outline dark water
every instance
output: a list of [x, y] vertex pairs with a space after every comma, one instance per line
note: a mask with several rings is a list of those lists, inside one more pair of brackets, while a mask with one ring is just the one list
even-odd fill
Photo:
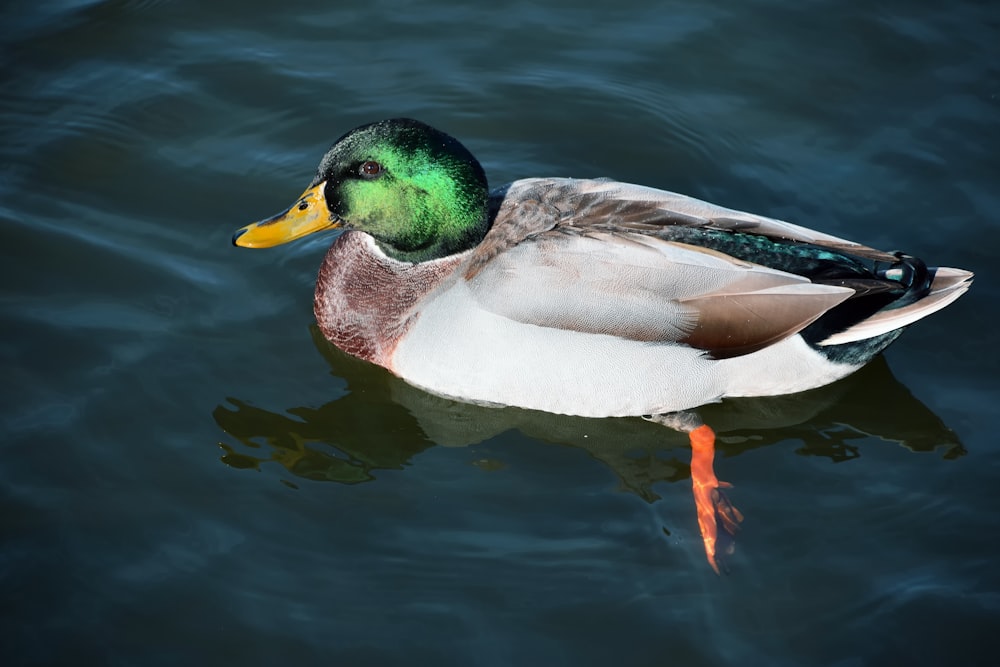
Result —
[[[15, 2], [0, 9], [0, 163], [2, 386], [0, 645], [4, 665], [65, 664], [790, 665], [995, 665], [996, 627], [1000, 627], [998, 385], [997, 323], [1000, 318], [1000, 11], [995, 3], [647, 2], [520, 4], [379, 2], [344, 10], [323, 2]], [[746, 518], [728, 576], [716, 576], [703, 560], [690, 490], [685, 439], [641, 420], [590, 421], [512, 410], [485, 410], [434, 399], [325, 345], [312, 328], [312, 281], [329, 236], [256, 253], [230, 247], [232, 230], [292, 203], [331, 140], [361, 122], [398, 115], [419, 117], [459, 137], [481, 158], [493, 183], [531, 175], [608, 176], [675, 190], [977, 272], [977, 283], [959, 302], [911, 329], [880, 361], [844, 383], [794, 398], [726, 403], [704, 411], [723, 436], [716, 468]]]

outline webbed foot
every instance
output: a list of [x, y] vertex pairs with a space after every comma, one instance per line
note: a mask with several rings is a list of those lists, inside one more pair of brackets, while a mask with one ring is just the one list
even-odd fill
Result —
[[744, 516], [731, 502], [721, 489], [732, 488], [730, 484], [718, 480], [714, 474], [715, 432], [692, 413], [683, 412], [648, 416], [644, 418], [676, 430], [688, 433], [692, 449], [691, 478], [699, 526], [708, 562], [716, 573], [720, 573], [720, 556], [731, 555], [734, 550], [734, 537]]
[[720, 553], [726, 555], [731, 554], [734, 549], [734, 537], [744, 516], [729, 500], [722, 488], [732, 487], [729, 483], [721, 482], [716, 478], [713, 467], [715, 436], [714, 431], [708, 426], [703, 424], [689, 432], [692, 449], [691, 476], [699, 526], [708, 562], [715, 572], [719, 573]]

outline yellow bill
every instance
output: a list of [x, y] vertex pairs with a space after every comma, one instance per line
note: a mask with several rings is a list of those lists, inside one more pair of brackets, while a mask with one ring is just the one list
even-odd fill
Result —
[[274, 216], [248, 225], [236, 231], [233, 237], [233, 244], [240, 247], [263, 248], [283, 244], [321, 230], [337, 228], [342, 226], [342, 222], [331, 214], [327, 208], [324, 193], [324, 181], [305, 191], [295, 204], [285, 211]]

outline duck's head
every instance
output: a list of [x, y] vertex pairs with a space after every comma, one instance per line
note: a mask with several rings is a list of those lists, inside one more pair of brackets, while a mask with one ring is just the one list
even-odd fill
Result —
[[391, 119], [358, 127], [341, 137], [322, 158], [315, 177], [301, 197], [285, 212], [242, 228], [234, 234], [233, 244], [244, 247], [270, 247], [322, 230], [341, 227], [356, 229], [370, 234], [387, 254], [402, 261], [423, 261], [465, 250], [478, 244], [487, 231], [487, 182], [483, 169], [473, 155], [455, 139], [421, 122], [409, 119]]

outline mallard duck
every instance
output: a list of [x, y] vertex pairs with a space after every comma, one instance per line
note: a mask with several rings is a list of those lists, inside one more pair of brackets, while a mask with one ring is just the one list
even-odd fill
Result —
[[[605, 179], [526, 178], [490, 191], [481, 164], [458, 140], [419, 121], [392, 119], [361, 126], [343, 135], [321, 159], [317, 173], [301, 197], [287, 211], [237, 230], [232, 242], [243, 247], [271, 247], [324, 229], [347, 228], [331, 245], [319, 270], [313, 309], [323, 334], [340, 349], [381, 366], [425, 391], [466, 402], [517, 407], [586, 417], [647, 416], [689, 432], [696, 451], [711, 453], [711, 429], [677, 413], [728, 397], [766, 396], [794, 393], [828, 384], [857, 370], [897, 338], [904, 327], [950, 304], [970, 287], [972, 273], [952, 268], [931, 268], [913, 256], [882, 251], [782, 221], [729, 209], [679, 194]], [[712, 510], [724, 520], [739, 517], [718, 498], [715, 475], [701, 475]], [[705, 546], [714, 568], [714, 546]]]

